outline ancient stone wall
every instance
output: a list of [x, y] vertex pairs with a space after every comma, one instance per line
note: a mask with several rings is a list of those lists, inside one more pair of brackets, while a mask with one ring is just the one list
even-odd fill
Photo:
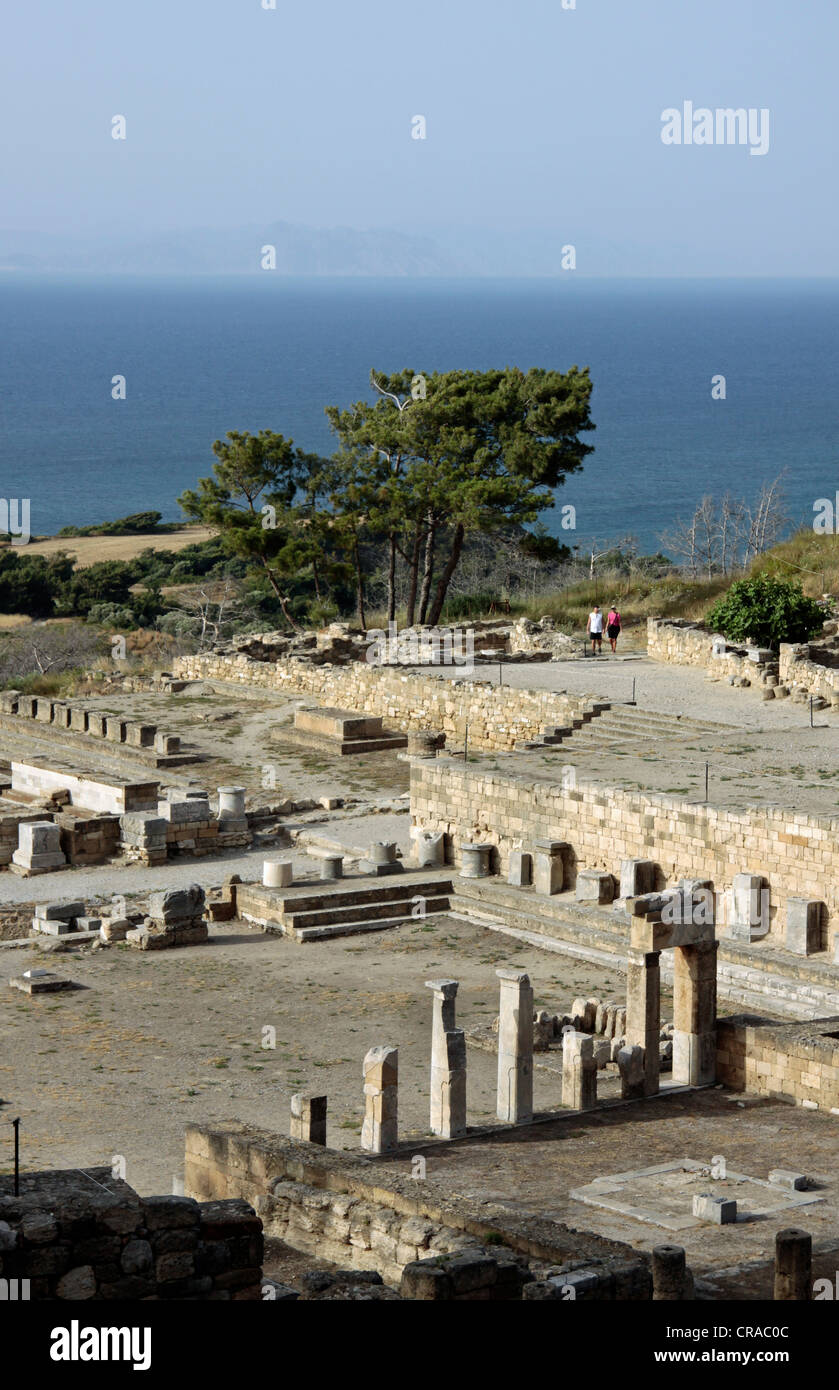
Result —
[[785, 909], [787, 897], [811, 898], [825, 902], [830, 933], [839, 927], [839, 821], [771, 807], [734, 811], [674, 798], [579, 782], [573, 787], [472, 767], [452, 759], [414, 760], [411, 765], [411, 823], [428, 831], [443, 831], [454, 862], [458, 862], [461, 842], [478, 841], [498, 846], [499, 871], [506, 873], [510, 852], [541, 838], [568, 842], [579, 869], [601, 869], [618, 876], [622, 859], [650, 859], [659, 865], [665, 882], [674, 886], [682, 877], [711, 879], [718, 891], [732, 887], [735, 874], [747, 873], [768, 879], [771, 905], [771, 936], [780, 946], [785, 940]]
[[239, 1199], [200, 1203], [182, 1196], [140, 1197], [129, 1185], [115, 1178], [107, 1167], [81, 1171], [53, 1171], [22, 1175], [20, 1196], [14, 1196], [10, 1177], [0, 1178], [0, 1277], [29, 1281], [29, 1298], [66, 1300], [211, 1299], [215, 1301], [260, 1299], [263, 1255], [262, 1225], [252, 1208]]
[[215, 679], [292, 694], [309, 694], [325, 705], [381, 716], [387, 724], [405, 730], [442, 730], [450, 743], [462, 742], [467, 719], [470, 746], [488, 750], [513, 748], [517, 741], [538, 738], [544, 726], [567, 725], [591, 715], [595, 702], [593, 698], [539, 690], [529, 691], [478, 681], [458, 681], [439, 676], [415, 675], [356, 662], [346, 666], [314, 666], [304, 661], [256, 662], [242, 656], [195, 655], [182, 657], [175, 663], [177, 675], [189, 680]]
[[739, 1015], [717, 1021], [717, 1079], [734, 1089], [767, 1096], [780, 1096], [811, 1108], [839, 1115], [839, 1018], [822, 1019], [803, 1023], [782, 1024], [752, 1015]]
[[779, 651], [779, 680], [791, 689], [797, 688], [834, 704], [839, 703], [839, 666], [837, 662], [838, 654], [832, 644], [823, 646], [815, 644], [781, 644]]
[[[520, 1215], [486, 1201], [479, 1207], [452, 1190], [451, 1182], [397, 1177], [361, 1155], [328, 1149], [232, 1122], [223, 1125], [190, 1125], [186, 1129], [185, 1190], [198, 1198], [240, 1197], [252, 1204], [263, 1220], [267, 1235], [280, 1235], [291, 1246], [358, 1269], [377, 1269], [388, 1281], [397, 1282], [405, 1266], [449, 1250], [473, 1250], [486, 1241], [534, 1259], [562, 1264], [573, 1259], [599, 1266], [602, 1277], [601, 1298], [649, 1298], [649, 1270], [645, 1259], [629, 1247], [534, 1216]], [[405, 1157], [405, 1173], [410, 1172], [410, 1159]]]

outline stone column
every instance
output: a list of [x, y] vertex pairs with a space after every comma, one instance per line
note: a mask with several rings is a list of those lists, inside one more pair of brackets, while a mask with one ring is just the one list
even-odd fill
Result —
[[361, 1148], [367, 1152], [380, 1153], [391, 1151], [397, 1147], [398, 1137], [398, 1048], [385, 1045], [372, 1048], [367, 1052], [363, 1063], [365, 1111], [361, 1135]]
[[377, 877], [381, 877], [403, 872], [403, 866], [397, 858], [397, 844], [393, 842], [385, 842], [381, 841], [371, 843], [367, 856], [359, 864], [359, 868], [362, 873]]
[[291, 885], [293, 881], [293, 866], [291, 862], [285, 859], [277, 858], [268, 858], [263, 861], [263, 873], [262, 878], [263, 886], [270, 887], [286, 887]]
[[661, 1245], [653, 1248], [652, 1253], [653, 1301], [683, 1301], [689, 1289], [689, 1278], [686, 1267], [685, 1249], [675, 1245]]
[[672, 1075], [675, 1083], [692, 1085], [706, 1085], [714, 1082], [716, 1073], [716, 989], [718, 944], [713, 940], [690, 946], [676, 947], [674, 951], [674, 1026]]
[[475, 843], [461, 843], [461, 865], [460, 876], [468, 878], [481, 878], [490, 876], [490, 853], [493, 847], [491, 844]]
[[329, 881], [334, 881], [342, 879], [343, 875], [343, 855], [328, 854], [321, 857], [321, 871], [320, 876], [322, 880]]
[[787, 1228], [776, 1233], [775, 1254], [774, 1301], [809, 1301], [812, 1297], [812, 1238], [810, 1234], [796, 1228]]
[[297, 1093], [291, 1096], [291, 1109], [290, 1138], [326, 1146], [327, 1097]]
[[589, 1035], [569, 1029], [563, 1035], [562, 1105], [573, 1110], [588, 1110], [596, 1107], [597, 1065], [594, 1050], [594, 1039]]
[[627, 1046], [641, 1046], [644, 1050], [644, 1095], [653, 1095], [659, 1091], [660, 981], [660, 952], [647, 952], [631, 946], [628, 951], [626, 1041]]
[[432, 1030], [430, 1125], [432, 1132], [447, 1139], [466, 1133], [466, 1044], [463, 1030], [455, 1028], [455, 1001], [459, 983], [451, 980], [426, 981], [426, 987], [434, 991]]
[[507, 969], [497, 969], [496, 974], [500, 981], [500, 1010], [498, 1036], [497, 1114], [499, 1119], [513, 1123], [528, 1123], [533, 1117], [532, 1081], [533, 1061], [533, 991], [527, 974]]
[[218, 817], [221, 830], [233, 833], [240, 833], [248, 828], [248, 824], [245, 809], [246, 788], [237, 786], [224, 786], [218, 788]]

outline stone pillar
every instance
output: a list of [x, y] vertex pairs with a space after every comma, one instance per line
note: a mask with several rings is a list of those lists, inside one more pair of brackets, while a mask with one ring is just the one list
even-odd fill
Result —
[[322, 880], [333, 881], [342, 879], [343, 875], [343, 855], [328, 854], [321, 857], [321, 871], [320, 876]]
[[262, 882], [265, 887], [286, 887], [291, 885], [293, 881], [293, 867], [290, 861], [278, 858], [268, 858], [263, 863], [263, 869]]
[[415, 866], [419, 868], [436, 868], [445, 866], [445, 844], [443, 832], [430, 832], [414, 827], [412, 833], [414, 842], [413, 857]]
[[812, 1297], [812, 1236], [805, 1231], [795, 1228], [786, 1228], [776, 1233], [775, 1254], [774, 1301], [809, 1301]]
[[732, 887], [728, 895], [729, 912], [728, 935], [731, 939], [745, 941], [757, 940], [767, 936], [769, 929], [769, 893], [762, 876], [743, 873], [734, 876]]
[[460, 876], [468, 878], [483, 878], [491, 875], [489, 857], [493, 846], [489, 844], [477, 843], [461, 843], [461, 865]]
[[532, 1081], [533, 1065], [533, 991], [527, 974], [507, 969], [497, 969], [496, 974], [500, 981], [500, 1003], [498, 1037], [497, 1115], [499, 1119], [513, 1123], [528, 1123], [533, 1117]]
[[621, 1082], [621, 1099], [635, 1099], [642, 1098], [645, 1093], [644, 1050], [640, 1045], [625, 1045], [618, 1050], [617, 1061]]
[[509, 856], [508, 873], [508, 883], [512, 886], [529, 886], [532, 882], [532, 853], [521, 851], [512, 851]]
[[361, 1148], [367, 1152], [378, 1153], [388, 1152], [396, 1148], [398, 1140], [398, 1048], [384, 1045], [372, 1048], [366, 1053], [363, 1064], [365, 1111], [361, 1135]]
[[787, 950], [795, 954], [806, 956], [819, 952], [823, 948], [822, 935], [822, 919], [823, 905], [821, 901], [802, 898], [788, 898], [786, 906], [786, 932], [785, 945]]
[[652, 1248], [653, 1301], [681, 1301], [685, 1298], [688, 1282], [685, 1252], [684, 1248], [674, 1245], [661, 1245]]
[[447, 1139], [466, 1133], [466, 1047], [464, 1031], [455, 1027], [455, 1001], [459, 983], [451, 980], [426, 981], [426, 986], [434, 992], [432, 1027], [430, 1126], [432, 1132]]
[[714, 1083], [716, 1072], [716, 1018], [717, 942], [709, 941], [690, 946], [676, 947], [674, 951], [674, 1026], [672, 1076], [675, 1083], [692, 1085], [706, 1085]]
[[323, 1095], [319, 1096], [297, 1093], [291, 1096], [291, 1111], [290, 1138], [326, 1146], [327, 1096]]
[[240, 835], [248, 831], [248, 824], [245, 808], [245, 799], [246, 789], [238, 786], [225, 786], [218, 788], [218, 828], [220, 834], [236, 834]]
[[552, 895], [562, 891], [564, 884], [564, 869], [561, 851], [565, 848], [564, 842], [540, 839], [535, 841], [533, 860], [533, 884], [535, 893], [542, 895]]
[[644, 1095], [658, 1094], [659, 1086], [660, 987], [660, 952], [647, 952], [631, 946], [628, 951], [626, 1042], [628, 1046], [641, 1046], [644, 1051]]
[[596, 1108], [597, 1064], [594, 1051], [594, 1039], [589, 1035], [569, 1029], [563, 1035], [562, 1105], [573, 1110], [586, 1110]]

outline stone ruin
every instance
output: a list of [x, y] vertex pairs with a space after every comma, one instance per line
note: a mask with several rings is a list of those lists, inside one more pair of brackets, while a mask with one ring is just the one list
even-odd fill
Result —
[[140, 926], [127, 930], [125, 937], [128, 944], [142, 950], [155, 950], [202, 944], [208, 940], [208, 924], [205, 918], [205, 892], [198, 884], [192, 884], [189, 888], [154, 892], [150, 895], [148, 913]]

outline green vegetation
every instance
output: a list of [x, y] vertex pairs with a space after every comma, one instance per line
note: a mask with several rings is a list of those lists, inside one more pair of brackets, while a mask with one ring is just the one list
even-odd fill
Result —
[[149, 511], [129, 515], [116, 520], [83, 527], [66, 526], [58, 532], [59, 537], [99, 536], [122, 536], [144, 534], [162, 534], [182, 529], [180, 523], [162, 523], [162, 514], [157, 511]]
[[820, 632], [824, 619], [824, 611], [816, 601], [805, 596], [799, 584], [764, 573], [759, 573], [733, 583], [726, 594], [711, 607], [705, 619], [707, 625], [718, 630], [734, 642], [750, 640], [758, 645], [777, 649], [779, 642], [803, 642]]

